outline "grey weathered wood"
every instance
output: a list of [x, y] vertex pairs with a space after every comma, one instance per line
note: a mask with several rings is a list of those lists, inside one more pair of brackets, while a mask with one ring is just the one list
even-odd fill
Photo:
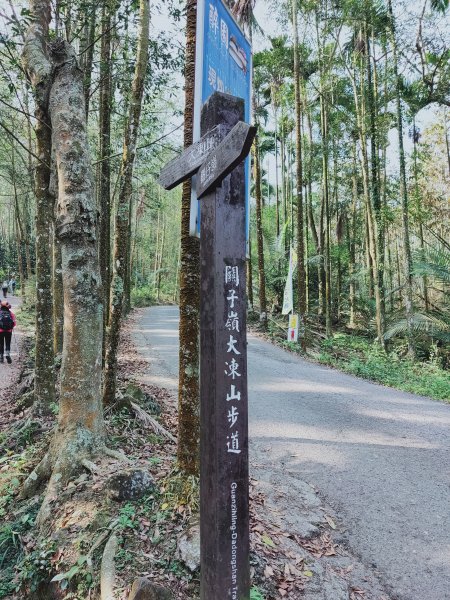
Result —
[[[200, 240], [201, 278], [200, 334], [201, 342], [200, 377], [201, 414], [200, 483], [201, 574], [201, 600], [250, 600], [249, 551], [248, 433], [247, 353], [246, 330], [246, 242], [245, 219], [245, 170], [242, 162], [222, 183], [222, 185], [204, 198], [201, 205], [201, 236]], [[229, 130], [244, 117], [244, 101], [225, 94], [215, 93], [202, 109], [201, 124], [202, 132], [209, 130], [221, 121]], [[226, 268], [238, 268], [239, 283], [226, 283]], [[230, 453], [228, 446], [237, 432], [240, 453]], [[236, 378], [231, 378], [229, 366], [234, 357], [238, 366]], [[239, 323], [238, 331], [228, 321], [229, 314], [234, 314]], [[233, 408], [239, 413], [235, 423], [229, 422], [229, 412]], [[235, 343], [235, 348], [240, 354], [227, 350], [231, 334]], [[232, 391], [231, 385], [235, 386], [234, 392], [240, 394], [240, 399], [226, 400]], [[237, 297], [231, 302], [229, 298], [234, 290]]]
[[172, 189], [190, 177], [197, 171], [211, 151], [218, 146], [225, 136], [225, 129], [223, 125], [219, 124], [214, 129], [207, 133], [197, 142], [184, 151], [181, 155], [174, 159], [164, 166], [160, 174], [159, 183], [164, 189], [168, 190]]
[[200, 198], [211, 191], [218, 186], [229, 173], [244, 160], [250, 151], [256, 132], [256, 128], [240, 120], [233, 128], [230, 132], [216, 148], [211, 151], [205, 159], [198, 172], [197, 181], [197, 197]]

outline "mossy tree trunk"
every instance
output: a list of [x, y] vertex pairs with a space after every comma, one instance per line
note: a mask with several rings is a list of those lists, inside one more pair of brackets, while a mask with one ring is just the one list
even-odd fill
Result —
[[104, 3], [102, 11], [102, 34], [100, 54], [100, 78], [99, 101], [99, 154], [100, 164], [98, 170], [99, 174], [98, 193], [99, 221], [99, 249], [100, 265], [103, 288], [104, 308], [104, 321], [105, 331], [109, 318], [110, 285], [111, 275], [111, 241], [110, 237], [111, 227], [111, 167], [110, 163], [111, 147], [111, 129], [112, 93], [111, 38], [111, 23], [112, 1]]
[[[199, 402], [199, 319], [200, 289], [199, 240], [189, 235], [189, 227], [191, 196], [191, 181], [185, 181], [182, 189], [181, 226], [180, 285], [180, 324], [179, 329], [180, 343], [179, 352], [178, 443], [177, 455], [179, 467], [187, 474], [199, 474], [199, 447], [200, 425]], [[185, 92], [184, 135], [184, 148], [193, 144], [193, 113], [194, 103], [197, 0], [187, 0], [186, 9]]]
[[[70, 477], [79, 470], [82, 461], [98, 452], [104, 446], [104, 428], [101, 398], [101, 343], [103, 322], [96, 219], [97, 212], [87, 134], [83, 80], [73, 48], [61, 39], [49, 44], [49, 25], [51, 21], [51, 5], [49, 0], [30, 0], [31, 23], [27, 33], [23, 55], [25, 67], [43, 111], [49, 116], [52, 128], [52, 143], [56, 166], [58, 189], [56, 233], [61, 249], [64, 298], [64, 334], [61, 373], [60, 402], [57, 428], [46, 456], [25, 483], [24, 495], [32, 493], [42, 480], [50, 478], [46, 494], [38, 516], [38, 524], [43, 525], [51, 515], [51, 504]], [[53, 349], [52, 338], [46, 340], [46, 345]]]
[[51, 63], [44, 57], [43, 48], [49, 35], [50, 5], [44, 0], [35, 0], [30, 3], [35, 19], [32, 24], [25, 42], [23, 58], [24, 67], [33, 86], [36, 108], [35, 112], [36, 120], [36, 153], [39, 159], [35, 169], [35, 183], [34, 187], [36, 203], [36, 320], [35, 391], [35, 399], [38, 412], [50, 412], [50, 406], [55, 400], [55, 377], [53, 339], [52, 263], [52, 234], [54, 203], [54, 198], [50, 190], [52, 133], [48, 108], [48, 98], [51, 81], [52, 69]]

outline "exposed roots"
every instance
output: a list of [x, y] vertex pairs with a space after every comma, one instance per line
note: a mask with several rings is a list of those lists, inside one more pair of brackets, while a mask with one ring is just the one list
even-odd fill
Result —
[[143, 409], [137, 404], [131, 401], [131, 406], [134, 411], [137, 418], [143, 423], [154, 431], [154, 433], [158, 434], [175, 443], [177, 442], [176, 438], [168, 431], [154, 418]]
[[81, 460], [82, 467], [83, 466], [89, 471], [93, 474], [98, 473], [100, 470], [98, 466], [87, 458], [85, 458]]
[[111, 449], [105, 446], [103, 449], [104, 454], [110, 457], [125, 463], [131, 464], [132, 461], [123, 453], [122, 452]]
[[112, 533], [104, 549], [101, 565], [100, 577], [101, 595], [101, 600], [117, 600], [114, 591], [114, 584], [116, 571], [114, 561], [118, 546], [118, 540], [116, 535]]
[[20, 494], [20, 498], [23, 499], [29, 498], [35, 495], [41, 486], [48, 481], [51, 475], [52, 465], [50, 454], [50, 452], [47, 452], [41, 461], [32, 472], [25, 481], [22, 490]]
[[36, 520], [36, 524], [42, 531], [46, 528], [51, 528], [50, 519], [52, 512], [51, 504], [58, 498], [62, 488], [62, 476], [56, 465], [49, 480], [44, 498], [38, 513]]

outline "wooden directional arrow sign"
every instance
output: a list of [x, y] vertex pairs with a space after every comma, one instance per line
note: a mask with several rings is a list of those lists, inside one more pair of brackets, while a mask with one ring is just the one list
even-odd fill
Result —
[[197, 171], [211, 151], [224, 139], [226, 130], [223, 125], [217, 125], [216, 127], [187, 149], [181, 155], [170, 162], [162, 169], [159, 180], [160, 185], [167, 190], [171, 190], [185, 180], [191, 177]]
[[199, 169], [197, 180], [197, 197], [200, 198], [214, 189], [245, 159], [249, 152], [257, 131], [255, 127], [251, 126], [241, 120], [233, 128], [221, 143], [211, 152], [208, 155]]

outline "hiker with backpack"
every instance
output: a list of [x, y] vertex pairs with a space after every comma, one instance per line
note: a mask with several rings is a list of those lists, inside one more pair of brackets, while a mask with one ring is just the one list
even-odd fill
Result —
[[5, 280], [2, 284], [2, 286], [3, 298], [7, 298], [7, 295], [9, 284], [7, 280]]
[[16, 319], [14, 313], [10, 310], [11, 306], [7, 301], [3, 300], [0, 305], [0, 363], [4, 363], [4, 354], [9, 365], [12, 362], [10, 354], [11, 346], [11, 342], [13, 329], [16, 325]]

